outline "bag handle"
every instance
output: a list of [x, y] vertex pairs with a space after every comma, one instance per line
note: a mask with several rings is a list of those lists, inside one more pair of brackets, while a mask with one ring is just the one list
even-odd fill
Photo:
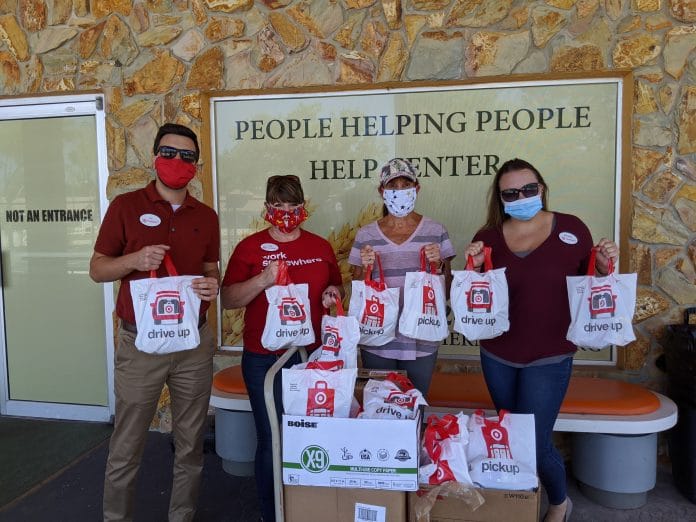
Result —
[[484, 409], [477, 409], [474, 411], [474, 415], [482, 419], [485, 426], [496, 425], [502, 422], [506, 415], [510, 413], [509, 410], [502, 409], [498, 411], [498, 421], [493, 421], [486, 418]]
[[380, 255], [375, 251], [375, 259], [377, 263], [379, 281], [372, 280], [372, 275], [373, 265], [369, 265], [366, 269], [366, 272], [364, 280], [364, 284], [372, 288], [377, 291], [383, 291], [386, 289], [386, 285], [384, 281], [384, 275]]
[[[492, 248], [484, 246], [483, 250], [484, 258], [484, 270], [485, 272], [489, 271], [493, 269], [492, 258]], [[466, 265], [465, 270], [474, 271], [474, 265], [473, 256], [468, 256]]]
[[[336, 308], [336, 315], [337, 317], [342, 316], [346, 316], [346, 315], [342, 302], [343, 301], [339, 298], [334, 298], [334, 300]], [[325, 307], [324, 308], [324, 315], [329, 315], [330, 313], [330, 309]]]
[[278, 272], [277, 272], [275, 284], [282, 286], [286, 286], [292, 283], [292, 281], [289, 276], [288, 267], [287, 263], [283, 260], [280, 260], [278, 264]]
[[405, 392], [415, 388], [415, 387], [411, 381], [407, 376], [400, 374], [396, 372], [391, 372], [387, 374], [386, 379], [387, 380], [393, 383], [403, 392]]
[[[591, 251], [590, 257], [588, 262], [587, 275], [594, 276], [595, 274], [596, 254], [599, 249], [597, 247], [593, 247]], [[609, 257], [609, 264], [608, 271], [606, 275], [612, 274], [614, 271], [614, 266], [613, 259]]]
[[423, 446], [433, 462], [438, 462], [442, 449], [438, 441], [440, 441], [459, 434], [461, 429], [458, 423], [458, 419], [455, 415], [447, 414], [440, 418], [435, 415], [431, 415], [427, 418]]
[[336, 313], [337, 317], [340, 316], [344, 316], [346, 315], [343, 307], [342, 300], [339, 298], [335, 298], [336, 309]]
[[[164, 254], [163, 263], [168, 275], [171, 276], [178, 276], [178, 273], [172, 260], [168, 252]], [[150, 278], [157, 278], [157, 270], [150, 270]]]
[[[436, 275], [437, 269], [437, 263], [433, 262], [428, 263], [425, 254], [425, 247], [421, 247], [420, 252], [420, 271], [427, 272], [431, 274]], [[427, 264], [427, 269], [426, 267]]]

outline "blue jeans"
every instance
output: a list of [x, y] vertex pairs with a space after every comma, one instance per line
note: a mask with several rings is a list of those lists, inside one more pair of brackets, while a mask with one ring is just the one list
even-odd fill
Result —
[[559, 505], [566, 499], [566, 476], [564, 462], [554, 445], [552, 440], [553, 428], [569, 383], [572, 367], [572, 358], [568, 358], [559, 363], [521, 368], [512, 367], [481, 354], [481, 365], [487, 386], [497, 410], [505, 409], [513, 413], [533, 413], [535, 417], [537, 467], [540, 480], [547, 492], [550, 504]]
[[430, 386], [437, 357], [437, 352], [430, 355], [419, 357], [414, 360], [402, 360], [386, 358], [361, 350], [361, 355], [363, 367], [369, 369], [392, 370], [405, 370], [408, 377], [416, 388], [426, 397]]
[[[265, 403], [264, 390], [264, 380], [267, 372], [282, 354], [259, 354], [244, 351], [242, 358], [242, 372], [254, 418], [257, 435], [257, 447], [255, 457], [255, 477], [260, 508], [264, 522], [275, 522], [274, 488], [271, 429]], [[282, 387], [281, 372], [277, 373], [274, 382], [274, 397], [279, 423], [282, 415]], [[300, 362], [300, 357], [297, 353], [283, 366], [287, 368]]]

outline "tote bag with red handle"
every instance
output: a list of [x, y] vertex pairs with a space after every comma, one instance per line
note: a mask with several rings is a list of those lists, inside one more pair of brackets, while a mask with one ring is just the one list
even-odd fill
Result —
[[595, 275], [595, 267], [596, 249], [592, 249], [586, 276], [570, 276], [566, 278], [571, 320], [567, 335], [568, 340], [579, 346], [598, 349], [614, 345], [623, 346], [636, 339], [631, 322], [635, 309], [637, 273], [619, 274], [614, 272], [613, 262], [610, 262], [608, 275], [601, 277]]
[[454, 315], [453, 329], [462, 334], [469, 340], [490, 339], [496, 337], [509, 330], [508, 306], [509, 302], [507, 281], [505, 274], [505, 268], [493, 269], [492, 260], [492, 251], [490, 247], [484, 247], [484, 272], [480, 273], [473, 270], [473, 260], [470, 255], [464, 271], [454, 271], [450, 295], [451, 305]]
[[130, 288], [137, 329], [135, 344], [136, 348], [144, 353], [162, 354], [194, 349], [201, 343], [198, 327], [201, 300], [193, 290], [191, 284], [193, 280], [202, 276], [189, 275], [179, 276], [169, 254], [165, 254], [163, 262], [169, 277], [158, 278], [155, 271], [150, 271], [150, 277], [130, 281]]
[[350, 315], [356, 318], [359, 322], [360, 336], [359, 344], [367, 346], [381, 346], [391, 341], [395, 338], [399, 312], [400, 288], [386, 288], [380, 257], [376, 253], [376, 260], [380, 279], [376, 281], [372, 279], [372, 266], [367, 267], [364, 281], [353, 281], [349, 310]]

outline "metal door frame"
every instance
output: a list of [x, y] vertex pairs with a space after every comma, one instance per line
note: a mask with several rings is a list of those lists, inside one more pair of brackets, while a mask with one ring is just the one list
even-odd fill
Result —
[[[113, 366], [114, 340], [113, 315], [114, 310], [113, 283], [103, 284], [105, 331], [107, 395], [107, 406], [100, 406], [12, 400], [9, 397], [7, 355], [5, 328], [4, 290], [0, 279], [0, 415], [7, 415], [62, 419], [98, 421], [109, 421], [113, 416], [115, 405], [113, 382], [114, 364]], [[68, 117], [86, 115], [95, 116], [97, 150], [99, 199], [99, 224], [103, 219], [108, 203], [106, 192], [108, 173], [104, 97], [100, 92], [92, 94], [0, 99], [0, 120], [33, 119]], [[0, 263], [0, 278], [2, 274]]]

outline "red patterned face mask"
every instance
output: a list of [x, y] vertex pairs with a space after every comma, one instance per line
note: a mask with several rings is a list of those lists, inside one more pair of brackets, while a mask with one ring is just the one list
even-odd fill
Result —
[[195, 175], [196, 171], [196, 164], [189, 163], [177, 158], [169, 159], [159, 156], [155, 160], [155, 169], [159, 178], [165, 186], [176, 190], [184, 188]]
[[282, 233], [289, 233], [296, 229], [297, 227], [307, 219], [308, 213], [303, 205], [291, 210], [276, 208], [266, 204], [266, 212], [263, 219], [270, 224], [277, 227]]

